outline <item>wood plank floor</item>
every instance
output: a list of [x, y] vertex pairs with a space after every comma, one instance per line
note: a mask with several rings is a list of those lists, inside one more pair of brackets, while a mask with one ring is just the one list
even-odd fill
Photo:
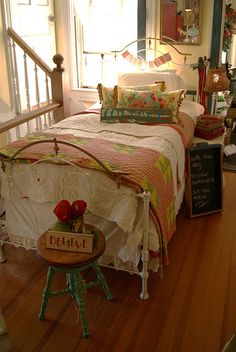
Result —
[[[165, 268], [163, 279], [159, 280], [158, 275], [152, 274], [149, 279], [150, 298], [146, 301], [139, 300], [140, 280], [138, 276], [105, 268], [103, 270], [114, 296], [113, 302], [107, 301], [99, 287], [89, 289], [87, 293], [87, 313], [91, 335], [88, 339], [83, 338], [78, 310], [70, 296], [56, 297], [50, 299], [45, 322], [38, 321], [38, 313], [47, 270], [46, 266], [37, 256], [35, 252], [5, 245], [7, 262], [0, 265], [0, 307], [5, 319], [13, 352], [18, 351], [28, 352], [35, 351], [51, 352], [58, 351], [79, 351], [114, 352], [133, 351], [149, 352], [153, 351], [164, 352], [219, 352], [236, 327], [236, 173], [225, 173], [224, 202], [223, 212], [189, 220], [185, 216], [184, 206], [178, 216], [176, 234], [171, 240], [169, 246], [170, 264]], [[57, 275], [54, 287], [58, 287], [64, 282], [62, 276]]]

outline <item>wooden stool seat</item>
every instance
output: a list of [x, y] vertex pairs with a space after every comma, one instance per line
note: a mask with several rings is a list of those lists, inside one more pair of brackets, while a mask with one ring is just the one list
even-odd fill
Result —
[[[93, 225], [85, 224], [86, 231], [89, 231], [95, 235], [95, 244], [92, 253], [78, 253], [66, 251], [51, 249], [46, 248], [46, 238], [47, 232], [41, 235], [37, 243], [37, 251], [40, 257], [49, 264], [46, 286], [44, 290], [39, 317], [40, 320], [44, 320], [48, 299], [53, 296], [58, 296], [63, 294], [70, 293], [77, 303], [80, 311], [83, 331], [83, 336], [87, 337], [89, 334], [88, 324], [86, 316], [86, 305], [84, 299], [87, 288], [97, 285], [101, 285], [106, 294], [108, 300], [112, 299], [111, 293], [105, 278], [97, 262], [97, 260], [103, 253], [105, 249], [105, 238], [101, 231], [94, 226]], [[56, 272], [62, 272], [66, 274], [67, 286], [65, 289], [55, 291], [51, 291], [51, 287], [54, 276]], [[91, 268], [96, 272], [97, 280], [86, 283], [81, 274], [84, 270], [90, 268]]]
[[37, 251], [40, 257], [50, 265], [61, 267], [76, 267], [94, 262], [102, 255], [105, 250], [106, 243], [104, 236], [100, 230], [89, 224], [85, 224], [85, 230], [95, 234], [95, 246], [92, 253], [82, 253], [70, 252], [58, 250], [54, 250], [46, 248], [46, 238], [47, 232], [41, 235], [37, 243]]

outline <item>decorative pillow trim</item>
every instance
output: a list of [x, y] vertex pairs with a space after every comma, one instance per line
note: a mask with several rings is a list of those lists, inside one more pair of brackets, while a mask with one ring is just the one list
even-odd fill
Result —
[[103, 101], [102, 89], [102, 85], [100, 82], [97, 86], [97, 87], [99, 98], [100, 103], [104, 102]]
[[111, 87], [105, 87], [103, 84], [99, 83], [97, 87], [98, 92], [99, 96], [100, 103], [101, 103], [108, 108], [108, 107], [111, 108], [115, 107], [117, 102], [117, 86]]
[[173, 124], [173, 114], [171, 109], [167, 109], [133, 108], [135, 109], [129, 108], [121, 108], [107, 109], [102, 107], [101, 111], [100, 120], [103, 122], [114, 123], [119, 122], [123, 123], [126, 122], [130, 123], [153, 124]]

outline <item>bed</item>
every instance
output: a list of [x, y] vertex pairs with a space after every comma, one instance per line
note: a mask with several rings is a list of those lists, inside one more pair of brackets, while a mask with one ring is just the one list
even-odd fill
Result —
[[[84, 220], [99, 227], [106, 237], [106, 250], [100, 261], [101, 264], [136, 273], [142, 277], [142, 291], [140, 297], [144, 299], [148, 298], [147, 282], [149, 270], [162, 273], [164, 265], [168, 264], [168, 244], [176, 229], [175, 220], [184, 198], [185, 184], [185, 150], [191, 143], [197, 117], [205, 111], [200, 104], [183, 98], [186, 87], [181, 77], [172, 71], [125, 73], [120, 75], [116, 87], [99, 87], [100, 101], [91, 108], [63, 120], [41, 133], [31, 134], [0, 149], [2, 162], [1, 179], [1, 196], [4, 203], [8, 240], [12, 243], [34, 249], [38, 237], [55, 223], [56, 219], [53, 210], [58, 201], [66, 199], [72, 202], [76, 199], [84, 199], [88, 204]], [[169, 97], [173, 92], [179, 92], [170, 98], [176, 107], [172, 110], [168, 104], [167, 110], [159, 107], [149, 115], [140, 112], [140, 106], [133, 105], [124, 113], [125, 108], [122, 104], [132, 92], [133, 103], [142, 100], [143, 93], [145, 102], [151, 97], [159, 98], [153, 90], [153, 85], [160, 93], [160, 86], [164, 81], [165, 89], [161, 96]], [[114, 93], [120, 104], [119, 110], [112, 108], [112, 114], [106, 106], [106, 102], [114, 98]], [[16, 152], [23, 147], [21, 153]], [[140, 92], [140, 86], [145, 87]]]

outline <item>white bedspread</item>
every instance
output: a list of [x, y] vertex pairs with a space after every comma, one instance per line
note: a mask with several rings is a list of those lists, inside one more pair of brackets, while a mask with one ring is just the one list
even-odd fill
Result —
[[184, 173], [184, 147], [179, 133], [171, 127], [156, 125], [127, 124], [121, 123], [101, 123], [99, 114], [86, 114], [84, 115], [78, 115], [70, 117], [60, 122], [49, 129], [49, 131], [56, 133], [63, 134], [67, 133], [82, 137], [97, 138], [110, 140], [115, 142], [129, 145], [146, 147], [157, 151], [165, 155], [170, 160], [172, 167], [174, 182], [174, 193], [177, 194], [177, 183], [183, 179]]

